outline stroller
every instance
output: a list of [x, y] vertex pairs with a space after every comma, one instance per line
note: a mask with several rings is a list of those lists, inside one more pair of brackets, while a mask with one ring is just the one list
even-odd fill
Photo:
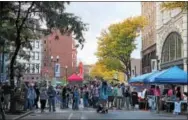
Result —
[[96, 108], [97, 113], [108, 113], [108, 108], [105, 106], [103, 106], [105, 105], [101, 103], [106, 102], [104, 100], [100, 100], [97, 105], [97, 110]]

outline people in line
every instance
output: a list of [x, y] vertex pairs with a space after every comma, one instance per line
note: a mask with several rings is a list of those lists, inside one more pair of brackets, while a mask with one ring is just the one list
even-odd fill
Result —
[[28, 106], [30, 107], [27, 107], [31, 110], [33, 110], [34, 102], [37, 96], [36, 95], [35, 89], [34, 88], [32, 84], [30, 84], [28, 90], [27, 94]]
[[125, 97], [126, 109], [129, 110], [130, 109], [131, 101], [131, 94], [130, 87], [128, 86], [125, 91], [124, 95]]
[[10, 99], [11, 89], [9, 84], [7, 83], [9, 82], [5, 82], [5, 85], [3, 86], [2, 87], [4, 98], [4, 106], [5, 110], [8, 110], [9, 109]]
[[34, 102], [34, 106], [37, 110], [39, 108], [38, 105], [39, 100], [40, 92], [39, 88], [37, 84], [35, 84], [34, 88], [36, 93], [36, 97]]
[[40, 94], [40, 100], [41, 108], [41, 112], [44, 112], [45, 106], [46, 108], [46, 103], [48, 98], [47, 89], [46, 87], [41, 87]]
[[[61, 109], [65, 109], [69, 108], [69, 105], [72, 104], [72, 109], [75, 110], [79, 110], [79, 106], [81, 103], [81, 98], [83, 98], [83, 104], [85, 108], [91, 107], [96, 108], [99, 103], [101, 103], [104, 107], [113, 109], [114, 107], [119, 110], [121, 110], [125, 108], [130, 111], [132, 105], [132, 110], [133, 110], [138, 106], [139, 102], [139, 95], [135, 88], [131, 90], [130, 86], [126, 86], [123, 84], [116, 84], [108, 83], [105, 81], [101, 82], [94, 82], [83, 86], [73, 85], [68, 86], [68, 85], [60, 88], [62, 92], [58, 92], [61, 97]], [[35, 108], [39, 108], [38, 103], [40, 100], [40, 104], [41, 112], [43, 112], [46, 107], [46, 103], [48, 102], [49, 107], [49, 111], [56, 111], [56, 101], [57, 93], [54, 87], [51, 84], [47, 89], [47, 86], [42, 86], [39, 90], [39, 86], [27, 83], [26, 83], [23, 90], [25, 94], [24, 109], [25, 110], [32, 110]], [[149, 96], [151, 96], [145, 100], [147, 101], [148, 99], [149, 106], [151, 110], [155, 110], [159, 113], [160, 109], [161, 91], [159, 87], [160, 86], [150, 86], [152, 87], [146, 90], [145, 90], [147, 94], [145, 95]], [[175, 89], [172, 85], [168, 91], [167, 89], [166, 96], [169, 97], [175, 96], [178, 104], [180, 102], [179, 101], [183, 100], [182, 92], [180, 86]], [[10, 98], [10, 87], [6, 82], [5, 84], [2, 88], [2, 92], [4, 97], [5, 108], [8, 109]]]
[[160, 100], [161, 92], [159, 86], [156, 86], [155, 92], [154, 92], [156, 99], [156, 112], [159, 113], [160, 107]]
[[117, 88], [117, 99], [116, 97], [117, 101], [116, 99], [117, 104], [116, 102], [117, 108], [119, 110], [123, 109], [122, 108], [122, 104], [123, 94], [122, 89], [120, 83]]
[[47, 91], [48, 97], [49, 111], [50, 113], [53, 108], [53, 112], [55, 112], [56, 111], [55, 106], [55, 102], [56, 98], [55, 100], [56, 96], [56, 92], [53, 86], [51, 85], [50, 85]]

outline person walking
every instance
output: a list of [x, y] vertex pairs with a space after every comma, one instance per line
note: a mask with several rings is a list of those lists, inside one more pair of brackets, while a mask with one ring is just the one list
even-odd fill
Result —
[[46, 87], [42, 87], [40, 91], [40, 100], [41, 108], [41, 112], [45, 112], [44, 111], [46, 105], [46, 102], [48, 98], [47, 91]]
[[125, 101], [127, 110], [131, 109], [130, 108], [131, 96], [130, 88], [131, 87], [127, 86], [127, 90], [126, 88], [124, 95], [125, 97]]
[[33, 110], [34, 102], [34, 101], [36, 98], [36, 93], [34, 89], [32, 84], [30, 84], [29, 87], [27, 95], [27, 97], [29, 105], [29, 109], [32, 110]]
[[48, 96], [49, 110], [51, 113], [51, 109], [52, 107], [54, 113], [56, 111], [55, 108], [55, 102], [56, 92], [52, 85], [50, 85], [47, 91]]

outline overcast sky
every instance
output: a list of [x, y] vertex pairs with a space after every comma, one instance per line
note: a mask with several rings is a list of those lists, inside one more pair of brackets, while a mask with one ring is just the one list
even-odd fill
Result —
[[[110, 24], [121, 21], [129, 17], [139, 15], [141, 14], [141, 3], [139, 2], [71, 2], [71, 3], [66, 9], [66, 11], [74, 13], [76, 15], [81, 17], [82, 21], [89, 24], [89, 29], [85, 34], [86, 44], [85, 42], [84, 47], [82, 50], [78, 49], [78, 58], [79, 62], [80, 60], [84, 62], [86, 64], [94, 64], [97, 60], [96, 56], [93, 54], [96, 52], [97, 48], [97, 39], [96, 39], [100, 34], [101, 30], [107, 28]], [[140, 36], [137, 40], [137, 49], [132, 53], [132, 57], [135, 58], [140, 58], [141, 42]]]

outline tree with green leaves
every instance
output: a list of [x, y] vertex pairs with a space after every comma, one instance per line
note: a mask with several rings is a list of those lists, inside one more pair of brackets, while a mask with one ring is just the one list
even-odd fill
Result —
[[125, 20], [121, 22], [114, 24], [110, 25], [107, 30], [103, 30], [99, 38], [98, 39], [98, 49], [96, 54], [99, 59], [99, 61], [101, 61], [109, 68], [117, 70], [126, 74], [128, 79], [130, 78], [131, 72], [131, 54], [136, 47], [135, 41], [136, 39], [139, 35], [138, 30], [143, 28], [147, 23], [145, 18], [141, 16], [137, 16], [139, 17], [132, 17]]
[[[14, 78], [15, 76], [14, 67], [16, 63], [16, 59], [19, 53], [21, 48], [23, 48], [23, 46], [29, 46], [28, 44], [31, 40], [40, 39], [40, 34], [37, 33], [42, 33], [46, 35], [50, 33], [53, 28], [59, 29], [62, 34], [71, 35], [75, 38], [82, 47], [85, 40], [83, 34], [83, 32], [87, 30], [87, 24], [83, 23], [81, 19], [77, 16], [76, 17], [73, 13], [69, 13], [65, 12], [65, 5], [69, 4], [69, 2], [55, 1], [45, 1], [47, 2], [41, 1], [12, 1], [10, 2], [6, 1], [2, 1], [4, 2], [0, 2], [0, 25], [1, 29], [0, 30], [0, 35], [4, 38], [5, 38], [7, 42], [6, 43], [11, 44], [11, 49], [12, 53], [10, 63], [10, 82], [13, 89], [14, 87]], [[43, 29], [41, 25], [42, 24], [47, 25], [47, 29]], [[11, 111], [15, 111], [15, 107], [11, 107]], [[15, 106], [12, 100], [11, 102], [11, 106]]]

